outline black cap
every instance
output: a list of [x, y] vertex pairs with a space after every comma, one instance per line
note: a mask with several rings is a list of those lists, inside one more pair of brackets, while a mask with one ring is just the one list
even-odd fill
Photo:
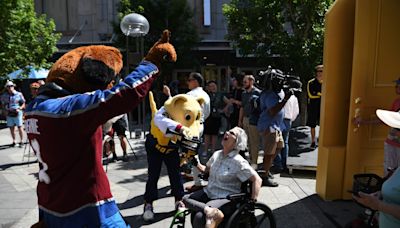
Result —
[[191, 74], [190, 72], [189, 78], [192, 78], [196, 80], [200, 86], [203, 86], [204, 79], [202, 75], [200, 73], [196, 72], [192, 72]]

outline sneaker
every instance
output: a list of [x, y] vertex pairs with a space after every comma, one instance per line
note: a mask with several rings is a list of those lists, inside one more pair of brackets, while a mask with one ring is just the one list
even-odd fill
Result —
[[147, 222], [150, 221], [154, 220], [154, 216], [153, 207], [151, 204], [145, 204], [144, 208], [143, 219], [143, 220]]
[[16, 143], [14, 141], [13, 143], [9, 145], [12, 147], [15, 147], [16, 145]]
[[274, 181], [270, 178], [263, 178], [262, 184], [263, 186], [272, 187], [277, 187], [279, 186], [278, 183]]
[[274, 177], [272, 173], [268, 171], [268, 172], [267, 174], [265, 170], [257, 170], [257, 172], [262, 179], [267, 178], [274, 179]]
[[21, 141], [18, 145], [19, 148], [22, 148], [23, 147], [23, 143]]
[[310, 146], [311, 149], [316, 149], [317, 147], [316, 143], [314, 142], [312, 142]]

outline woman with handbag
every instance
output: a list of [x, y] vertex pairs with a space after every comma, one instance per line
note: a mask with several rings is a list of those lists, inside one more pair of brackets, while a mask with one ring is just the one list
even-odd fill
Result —
[[24, 132], [22, 127], [23, 121], [23, 110], [25, 107], [25, 99], [22, 93], [15, 90], [15, 84], [11, 81], [7, 81], [5, 85], [6, 91], [7, 92], [3, 93], [0, 100], [3, 108], [5, 110], [7, 125], [10, 129], [11, 135], [14, 142], [10, 146], [15, 146], [16, 144], [15, 127], [17, 127], [19, 132], [20, 140], [19, 147], [22, 147], [23, 143], [23, 138]]

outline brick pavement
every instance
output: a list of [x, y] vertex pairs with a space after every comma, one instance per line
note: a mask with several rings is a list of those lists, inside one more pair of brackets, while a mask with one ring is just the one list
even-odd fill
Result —
[[[302, 173], [296, 172], [292, 175], [274, 175], [280, 185], [276, 188], [262, 187], [260, 194], [259, 201], [263, 202], [272, 208], [277, 219], [278, 227], [290, 228], [295, 227], [342, 227], [363, 209], [349, 201], [334, 201], [330, 202], [321, 200], [315, 193], [315, 172]], [[143, 145], [143, 140], [130, 139], [139, 160], [134, 159], [131, 152], [129, 162], [118, 161], [109, 165], [107, 173], [110, 181], [113, 194], [117, 201], [122, 214], [133, 227], [169, 227], [173, 216], [174, 200], [170, 195], [169, 181], [164, 167], [158, 185], [160, 199], [155, 202], [155, 209], [156, 215], [154, 223], [146, 224], [141, 218], [143, 207], [143, 196], [147, 175], [147, 168], [146, 156]], [[35, 192], [37, 164], [27, 162], [27, 157], [22, 161], [23, 148], [4, 146], [12, 140], [7, 129], [1, 129], [0, 134], [0, 202], [0, 228], [13, 227], [17, 228], [28, 227], [37, 220], [36, 192]], [[122, 156], [117, 139], [117, 155]], [[184, 185], [190, 185], [190, 181]], [[31, 161], [35, 158], [31, 157]]]

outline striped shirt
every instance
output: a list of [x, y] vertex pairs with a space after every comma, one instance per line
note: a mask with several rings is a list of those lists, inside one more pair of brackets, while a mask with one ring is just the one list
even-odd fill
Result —
[[207, 186], [204, 191], [210, 199], [219, 199], [226, 198], [228, 195], [242, 192], [241, 191], [241, 186], [242, 182], [248, 180], [251, 176], [258, 175], [257, 173], [243, 157], [239, 155], [239, 151], [233, 151], [228, 154], [225, 157], [221, 149], [220, 151], [216, 151], [207, 163], [206, 166], [210, 168], [210, 174]]

